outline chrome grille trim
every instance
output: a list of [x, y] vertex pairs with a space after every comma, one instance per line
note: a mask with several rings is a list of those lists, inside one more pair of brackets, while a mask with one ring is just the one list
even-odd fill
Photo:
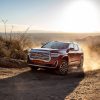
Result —
[[[41, 52], [43, 51], [39, 51], [35, 52], [31, 52], [29, 55], [30, 60], [41, 60], [47, 62], [49, 62], [51, 60], [50, 53], [51, 52], [45, 52], [47, 51], [43, 52], [45, 51]], [[34, 56], [32, 56], [33, 53]]]

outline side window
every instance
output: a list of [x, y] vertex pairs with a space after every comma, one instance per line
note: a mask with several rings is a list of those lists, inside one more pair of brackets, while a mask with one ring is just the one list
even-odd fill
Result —
[[74, 48], [74, 45], [71, 43], [69, 46], [69, 48]]
[[76, 44], [74, 44], [74, 50], [78, 51], [79, 49], [78, 45]]

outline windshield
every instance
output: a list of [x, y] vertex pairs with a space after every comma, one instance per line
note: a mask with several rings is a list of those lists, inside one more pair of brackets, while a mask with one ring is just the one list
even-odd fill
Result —
[[57, 42], [50, 42], [42, 46], [42, 48], [46, 48], [57, 49], [67, 49], [69, 45], [69, 43]]

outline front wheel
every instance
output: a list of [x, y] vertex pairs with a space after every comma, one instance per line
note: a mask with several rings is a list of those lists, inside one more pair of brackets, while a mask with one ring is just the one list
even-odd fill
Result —
[[56, 73], [62, 75], [66, 75], [68, 72], [68, 64], [66, 60], [62, 60], [62, 61], [59, 67], [58, 68], [57, 70], [56, 68]]

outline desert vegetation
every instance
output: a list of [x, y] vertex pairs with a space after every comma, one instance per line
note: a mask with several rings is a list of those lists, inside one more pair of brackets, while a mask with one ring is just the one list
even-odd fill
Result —
[[7, 39], [7, 40], [0, 36], [0, 57], [6, 57], [16, 59], [20, 59], [25, 60], [26, 59], [26, 55], [27, 51], [23, 50], [27, 47], [28, 47], [29, 44], [30, 46], [30, 41], [28, 37], [25, 37], [25, 33], [24, 35], [22, 34], [18, 36], [18, 37], [11, 40]]
[[22, 33], [14, 33], [13, 31], [13, 27], [14, 27], [12, 24], [11, 31], [10, 33], [5, 32], [8, 30], [6, 28], [6, 22], [9, 20], [3, 20], [2, 18], [2, 22], [4, 23], [4, 30], [6, 31], [1, 35], [0, 36], [0, 59], [2, 57], [6, 57], [10, 58], [17, 59], [25, 60], [26, 59], [26, 55], [27, 51], [25, 51], [25, 47], [26, 48], [31, 45], [31, 42], [29, 37], [27, 33], [30, 27], [29, 27]]
[[0, 66], [5, 67], [12, 67], [25, 66], [25, 63], [27, 67], [26, 61], [27, 57], [27, 49], [25, 48], [29, 48], [31, 46], [31, 42], [32, 43], [30, 38], [28, 34], [27, 35], [27, 31], [28, 31], [30, 27], [29, 27], [22, 33], [18, 32], [20, 33], [14, 33], [13, 30], [14, 25], [13, 27], [12, 25], [11, 32], [9, 33], [6, 32], [6, 24], [4, 20], [3, 19], [5, 32], [1, 34], [0, 35]]
[[5, 67], [21, 67], [19, 66], [23, 67], [27, 66], [26, 62], [27, 56], [27, 50], [24, 50], [24, 48], [30, 44], [30, 41], [28, 39], [30, 38], [26, 37], [25, 33], [24, 35], [22, 34], [19, 35], [18, 34], [16, 38], [9, 39], [9, 38], [6, 39], [1, 36], [0, 37], [0, 66]]

